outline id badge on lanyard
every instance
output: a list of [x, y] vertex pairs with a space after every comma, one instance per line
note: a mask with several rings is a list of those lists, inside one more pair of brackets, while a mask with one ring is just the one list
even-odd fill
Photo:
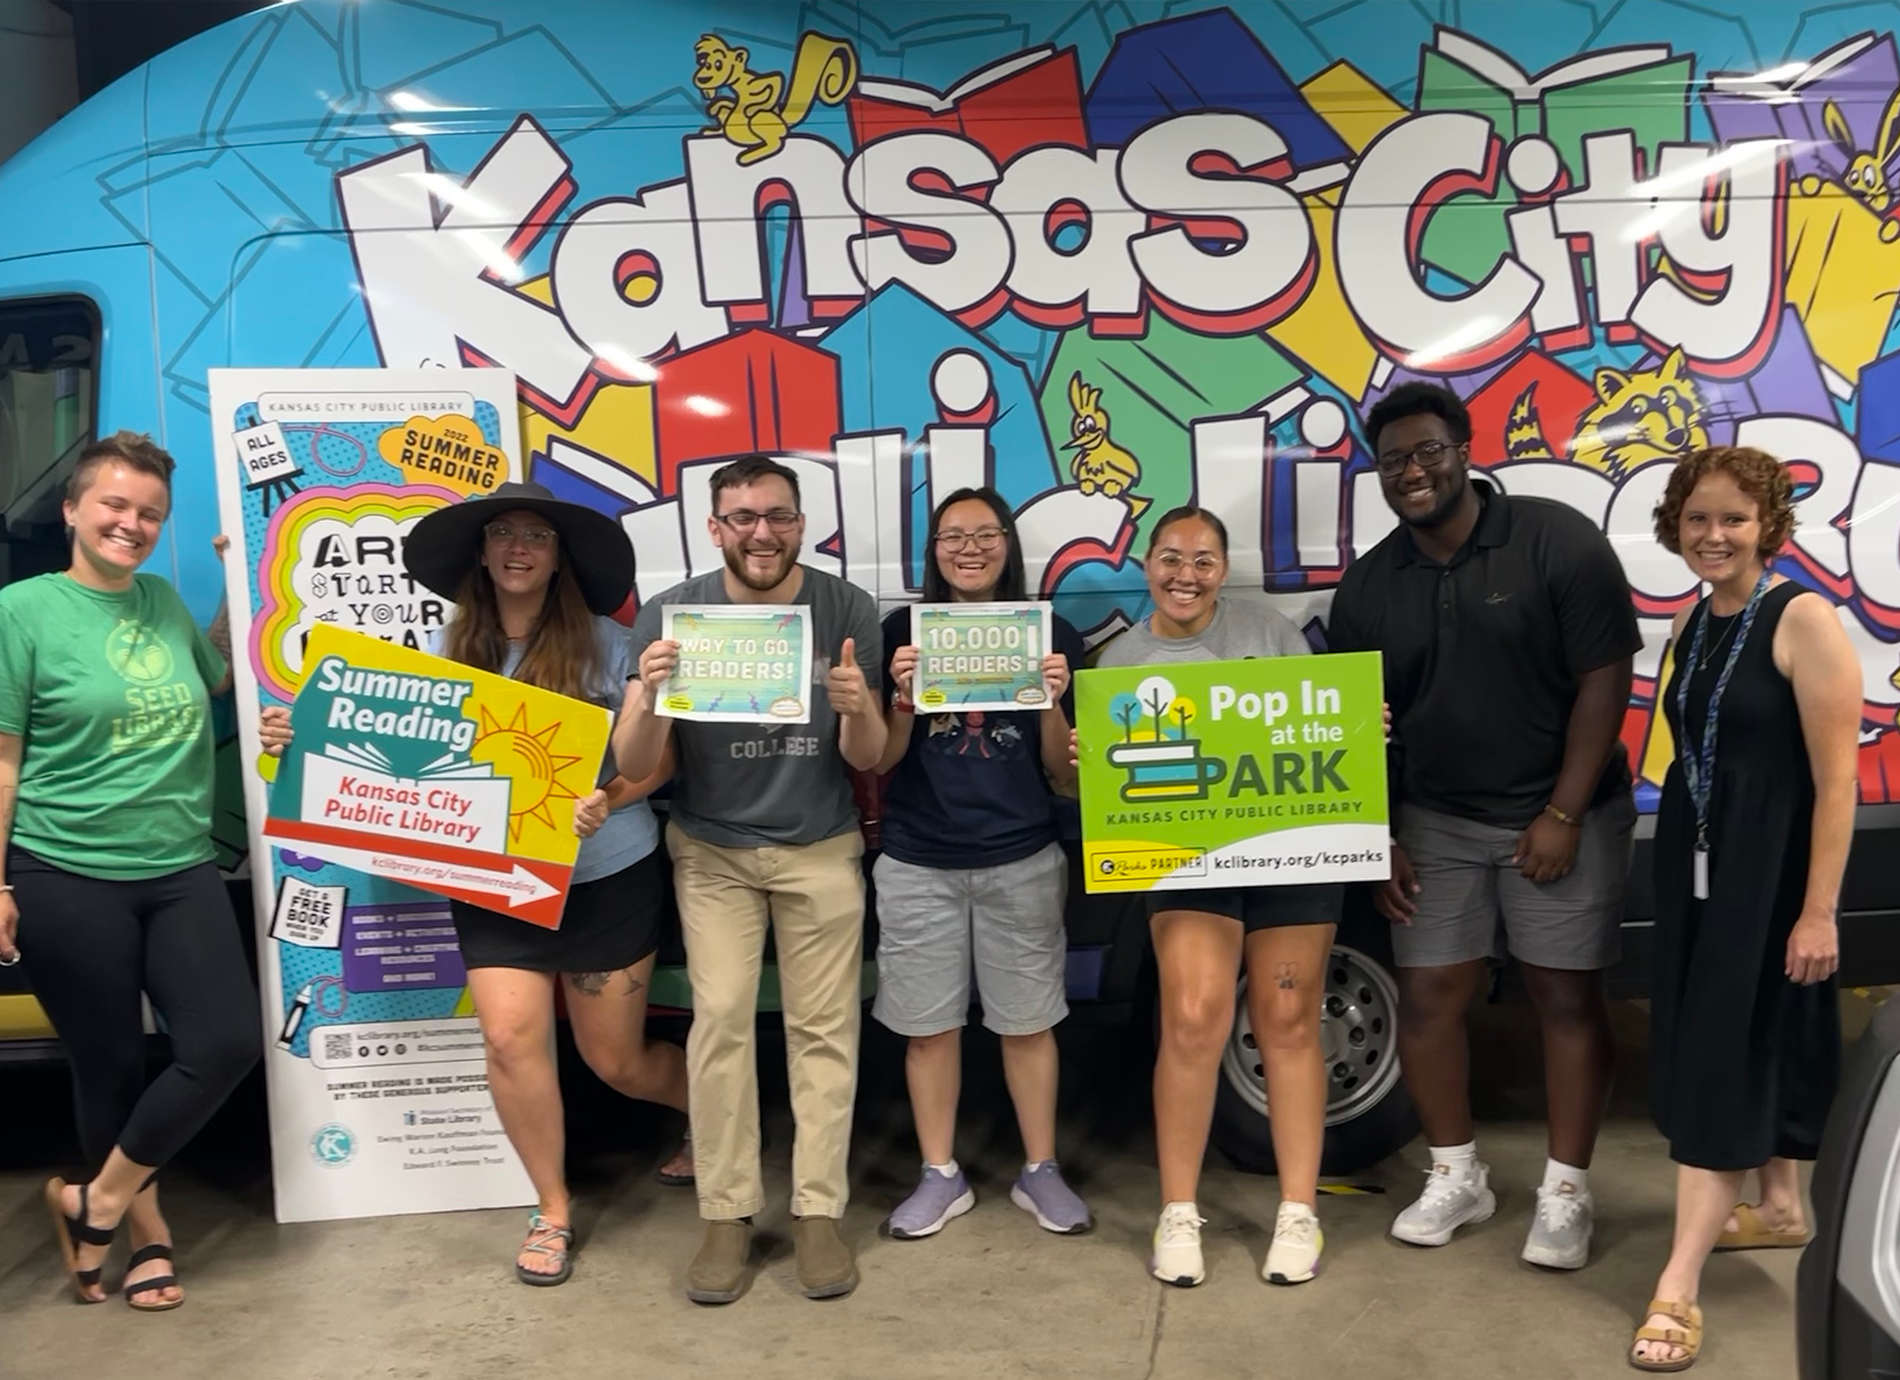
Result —
[[1763, 570], [1736, 627], [1734, 640], [1708, 700], [1700, 745], [1692, 748], [1688, 742], [1688, 689], [1690, 679], [1699, 665], [1709, 618], [1709, 607], [1706, 603], [1689, 648], [1688, 661], [1678, 669], [1677, 690], [1678, 721], [1683, 730], [1678, 746], [1679, 759], [1696, 816], [1697, 828], [1692, 857], [1692, 896], [1699, 901], [1708, 901], [1711, 891], [1710, 867], [1709, 814], [1712, 798], [1720, 703], [1736, 665], [1762, 599], [1770, 584], [1770, 572]]

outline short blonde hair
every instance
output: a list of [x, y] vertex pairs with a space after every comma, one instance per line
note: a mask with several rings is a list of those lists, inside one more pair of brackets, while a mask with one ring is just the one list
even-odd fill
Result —
[[155, 442], [149, 434], [122, 429], [110, 436], [93, 441], [82, 450], [66, 485], [66, 500], [76, 503], [90, 486], [98, 470], [106, 464], [117, 462], [161, 480], [169, 493], [176, 464], [172, 456]]

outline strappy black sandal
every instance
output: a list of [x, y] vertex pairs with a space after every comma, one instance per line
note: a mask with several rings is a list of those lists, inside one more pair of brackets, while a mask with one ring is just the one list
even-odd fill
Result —
[[[177, 1286], [176, 1275], [168, 1273], [131, 1284], [125, 1284], [123, 1291], [128, 1305], [136, 1311], [155, 1312], [168, 1311], [180, 1307], [185, 1301], [183, 1297], [151, 1303], [138, 1302], [135, 1296]], [[154, 1260], [163, 1260], [169, 1263], [173, 1260], [173, 1247], [166, 1243], [152, 1243], [132, 1253], [126, 1265], [127, 1275], [144, 1264]]]
[[56, 1177], [48, 1181], [43, 1195], [54, 1220], [56, 1237], [66, 1269], [73, 1282], [80, 1303], [91, 1304], [103, 1302], [105, 1297], [93, 1297], [86, 1292], [100, 1283], [102, 1268], [81, 1270], [78, 1263], [78, 1246], [110, 1246], [115, 1236], [115, 1230], [90, 1225], [87, 1221], [89, 1184], [79, 1185], [80, 1211], [76, 1218], [64, 1213], [61, 1196], [67, 1183]]

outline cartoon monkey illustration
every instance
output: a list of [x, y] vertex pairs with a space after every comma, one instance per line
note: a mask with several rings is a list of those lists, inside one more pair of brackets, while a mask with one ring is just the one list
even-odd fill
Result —
[[[1900, 122], [1900, 91], [1896, 91], [1885, 109], [1873, 152], [1859, 149], [1839, 105], [1831, 98], [1823, 104], [1823, 126], [1849, 162], [1843, 180], [1847, 190], [1883, 219], [1879, 231], [1881, 240], [1890, 242], [1900, 235], [1900, 220], [1894, 219], [1895, 199], [1888, 180], [1887, 167], [1900, 150], [1896, 127]], [[1819, 189], [1806, 186], [1809, 179], [1804, 179], [1803, 190], [1810, 194]]]
[[1071, 471], [1083, 494], [1093, 494], [1098, 489], [1110, 498], [1126, 495], [1140, 481], [1141, 467], [1136, 457], [1110, 439], [1110, 416], [1100, 405], [1101, 389], [1086, 385], [1077, 371], [1071, 378], [1069, 397], [1073, 413], [1072, 440], [1064, 448], [1077, 452], [1071, 463]]
[[[695, 45], [696, 65], [692, 84], [706, 99], [713, 124], [708, 128], [744, 149], [736, 161], [745, 166], [779, 153], [791, 128], [806, 119], [816, 102], [835, 106], [843, 101], [855, 84], [859, 73], [857, 54], [847, 41], [809, 31], [800, 38], [787, 93], [785, 79], [779, 72], [750, 72], [748, 49], [729, 45], [717, 35], [705, 34]], [[732, 92], [730, 99], [717, 94], [723, 89]]]

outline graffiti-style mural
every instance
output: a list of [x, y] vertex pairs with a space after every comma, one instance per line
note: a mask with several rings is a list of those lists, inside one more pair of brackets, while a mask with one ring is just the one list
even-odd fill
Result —
[[[1794, 464], [1801, 501], [1789, 572], [1835, 602], [1865, 666], [1864, 800], [1900, 800], [1900, 335], [1900, 62], [1884, 5], [1759, 7], [1742, 18], [1646, 0], [1621, 5], [1005, 3], [977, 15], [924, 6], [652, 4], [608, 25], [597, 6], [315, 1], [222, 28], [153, 70], [146, 161], [108, 174], [119, 215], [143, 193], [165, 276], [159, 306], [172, 401], [200, 407], [206, 365], [501, 365], [516, 372], [531, 477], [618, 516], [638, 553], [638, 599], [713, 564], [705, 475], [732, 455], [765, 450], [799, 467], [810, 514], [807, 559], [894, 601], [918, 589], [923, 524], [935, 495], [988, 481], [1016, 504], [1031, 579], [1096, 643], [1146, 612], [1138, 556], [1159, 513], [1193, 497], [1228, 519], [1236, 583], [1279, 605], [1323, 644], [1327, 598], [1346, 562], [1391, 530], [1358, 418], [1397, 383], [1440, 379], [1469, 399], [1476, 460], [1510, 492], [1558, 498], [1597, 519], [1622, 555], [1647, 635], [1625, 737], [1651, 802], [1669, 753], [1652, 706], [1671, 616], [1695, 596], [1688, 572], [1650, 537], [1666, 463], [1706, 443], [1756, 444]], [[186, 224], [176, 182], [210, 177], [243, 221]]]

